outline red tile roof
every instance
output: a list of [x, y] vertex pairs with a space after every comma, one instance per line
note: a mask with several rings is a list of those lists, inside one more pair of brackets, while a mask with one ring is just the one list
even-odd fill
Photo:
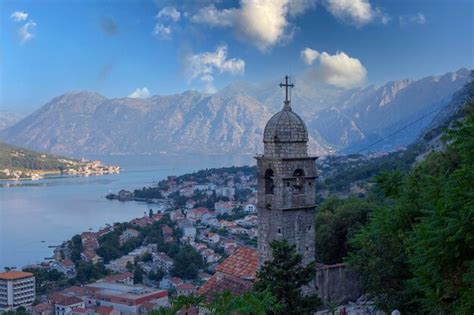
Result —
[[72, 309], [73, 312], [78, 313], [83, 313], [85, 314], [88, 310], [86, 308], [80, 307], [76, 307]]
[[100, 314], [101, 315], [108, 315], [115, 309], [111, 306], [97, 306], [99, 307], [95, 308], [96, 313]]
[[235, 295], [240, 295], [250, 290], [256, 277], [256, 273], [258, 266], [258, 254], [256, 250], [244, 247], [239, 247], [236, 251], [216, 268], [216, 273], [198, 290], [198, 294], [206, 296], [207, 300], [212, 299], [215, 294], [228, 291]]
[[71, 297], [65, 297], [65, 298], [55, 303], [63, 306], [67, 306], [77, 304], [83, 302], [83, 300], [79, 298], [74, 296], [69, 296]]
[[248, 280], [242, 279], [231, 275], [221, 274], [214, 274], [198, 291], [198, 295], [204, 295], [207, 301], [211, 300], [216, 294], [225, 292], [226, 291], [230, 291], [234, 295], [240, 295], [250, 290], [253, 286], [253, 282]]
[[253, 280], [255, 279], [258, 266], [258, 252], [253, 249], [245, 247], [239, 247], [232, 255], [217, 266], [216, 271], [219, 271], [223, 273], [246, 279]]
[[26, 278], [34, 276], [33, 275], [33, 274], [28, 272], [18, 271], [7, 271], [9, 272], [4, 272], [0, 273], [0, 279], [5, 280], [13, 280]]
[[125, 280], [129, 278], [133, 278], [133, 274], [130, 272], [123, 272], [125, 273], [121, 273], [105, 277], [100, 280], [108, 282], [114, 282], [121, 281]]
[[177, 290], [193, 290], [197, 288], [192, 284], [190, 283], [184, 283], [182, 284], [181, 284], [177, 286]]

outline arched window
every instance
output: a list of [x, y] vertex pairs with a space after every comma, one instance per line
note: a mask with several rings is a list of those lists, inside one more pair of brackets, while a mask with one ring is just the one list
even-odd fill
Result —
[[296, 169], [293, 174], [293, 175], [296, 179], [296, 182], [294, 186], [294, 194], [299, 194], [303, 193], [304, 183], [305, 172], [301, 169]]
[[273, 179], [274, 173], [272, 169], [267, 169], [265, 173], [265, 194], [273, 194], [274, 192], [274, 188]]

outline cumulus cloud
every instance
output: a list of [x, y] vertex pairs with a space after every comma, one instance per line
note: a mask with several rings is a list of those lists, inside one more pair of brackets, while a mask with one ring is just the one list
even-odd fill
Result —
[[34, 36], [32, 32], [34, 28], [35, 28], [37, 24], [34, 21], [30, 20], [20, 28], [18, 32], [20, 39], [21, 43], [25, 43], [33, 38], [33, 36]]
[[177, 22], [180, 18], [181, 14], [175, 7], [167, 6], [169, 7], [165, 7], [160, 10], [156, 17], [159, 19], [163, 19], [167, 18], [173, 21], [173, 22]]
[[150, 93], [147, 87], [142, 87], [144, 88], [138, 88], [130, 94], [127, 96], [130, 98], [148, 98], [150, 95]]
[[310, 48], [306, 48], [300, 52], [300, 56], [304, 62], [308, 65], [309, 65], [313, 64], [314, 60], [319, 57], [320, 53], [317, 51]]
[[162, 39], [170, 39], [171, 37], [171, 32], [172, 34], [171, 28], [170, 26], [166, 26], [162, 24], [158, 23], [157, 23], [154, 28], [153, 33], [155, 35], [159, 38]]
[[417, 24], [421, 25], [426, 23], [427, 21], [425, 15], [421, 13], [416, 13], [418, 14], [408, 15], [404, 15], [399, 17], [399, 22], [401, 26], [406, 26], [412, 24]]
[[231, 27], [235, 22], [237, 14], [237, 9], [227, 9], [219, 10], [213, 5], [211, 5], [200, 9], [195, 15], [191, 16], [191, 22], [197, 23], [206, 24], [210, 26]]
[[214, 79], [216, 74], [227, 73], [235, 75], [243, 74], [245, 70], [245, 60], [234, 58], [228, 59], [227, 56], [228, 53], [226, 45], [219, 45], [214, 52], [207, 52], [196, 54], [190, 54], [185, 59], [186, 70], [190, 81], [199, 80], [203, 83], [207, 92], [214, 93], [216, 89], [213, 84]]
[[[351, 57], [343, 52], [338, 52], [332, 56], [326, 52], [319, 53], [319, 52], [309, 48], [307, 48], [300, 53], [304, 61], [309, 64], [313, 64], [316, 60], [320, 63], [311, 68], [309, 72], [310, 78], [338, 87], [345, 88], [350, 88], [361, 85], [366, 81], [367, 71], [360, 61], [356, 58]], [[305, 60], [305, 56], [309, 56], [309, 58]], [[311, 60], [311, 62], [306, 62]]]
[[384, 25], [390, 21], [390, 17], [382, 12], [379, 8], [375, 8], [370, 4], [369, 0], [325, 0], [324, 4], [327, 9], [332, 15], [341, 20], [354, 24], [358, 26], [362, 26], [371, 22], [377, 19], [379, 19]]
[[16, 11], [11, 14], [11, 18], [16, 22], [20, 22], [26, 20], [29, 14], [23, 11]]
[[291, 36], [291, 24], [288, 18], [296, 16], [315, 6], [315, 0], [301, 0], [297, 1], [283, 0], [262, 1], [252, 0], [241, 0], [239, 8], [223, 9], [218, 9], [213, 5], [207, 6], [199, 10], [196, 14], [191, 17], [191, 22], [205, 24], [216, 27], [228, 27], [233, 29], [237, 34], [241, 38], [249, 41], [259, 49], [264, 51], [281, 41]]
[[153, 33], [156, 36], [161, 39], [170, 39], [173, 31], [173, 27], [172, 24], [177, 22], [180, 20], [181, 14], [175, 7], [168, 6], [161, 9], [158, 13], [155, 18], [158, 20], [154, 28]]

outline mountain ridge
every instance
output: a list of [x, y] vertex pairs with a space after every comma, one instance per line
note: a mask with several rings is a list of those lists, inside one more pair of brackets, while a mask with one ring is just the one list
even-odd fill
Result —
[[[91, 154], [153, 154], [168, 153], [199, 154], [254, 154], [261, 150], [261, 140], [265, 124], [274, 113], [282, 108], [283, 91], [279, 87], [266, 84], [254, 85], [244, 82], [236, 82], [214, 94], [208, 94], [192, 91], [169, 95], [155, 95], [144, 99], [124, 98], [106, 98], [98, 93], [89, 91], [69, 92], [54, 98], [29, 116], [0, 132], [0, 139], [6, 142], [45, 152], [79, 156]], [[438, 76], [431, 76], [416, 80], [391, 81], [379, 87], [373, 86], [351, 90], [333, 89], [326, 90], [296, 77], [292, 101], [293, 107], [307, 123], [310, 136], [310, 151], [317, 155], [355, 150], [378, 138], [382, 137], [417, 117], [424, 115], [437, 106], [447, 105], [453, 94], [462, 87], [469, 77], [467, 68]], [[415, 139], [431, 120], [427, 120], [393, 141], [391, 148], [406, 145]], [[390, 149], [386, 142], [376, 149]]]

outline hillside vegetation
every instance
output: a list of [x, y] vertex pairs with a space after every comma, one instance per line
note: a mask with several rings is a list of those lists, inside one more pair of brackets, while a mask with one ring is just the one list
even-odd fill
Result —
[[[321, 253], [318, 259], [327, 264], [345, 261], [360, 274], [363, 289], [380, 309], [388, 312], [395, 309], [408, 314], [474, 314], [474, 189], [472, 185], [474, 181], [474, 84], [471, 80], [462, 91], [464, 105], [453, 109], [450, 114], [444, 117], [418, 141], [418, 145], [423, 144], [425, 148], [423, 154], [416, 157], [411, 165], [394, 168], [383, 167], [375, 171], [372, 185], [365, 196], [352, 197], [344, 199], [333, 197], [321, 202], [316, 217], [316, 252]], [[443, 145], [434, 144], [435, 139]]]
[[78, 160], [68, 159], [53, 155], [41, 153], [26, 149], [20, 148], [0, 142], [0, 169], [9, 169], [32, 170], [59, 170], [67, 168], [65, 167], [70, 167], [71, 163], [75, 163], [79, 162]]

